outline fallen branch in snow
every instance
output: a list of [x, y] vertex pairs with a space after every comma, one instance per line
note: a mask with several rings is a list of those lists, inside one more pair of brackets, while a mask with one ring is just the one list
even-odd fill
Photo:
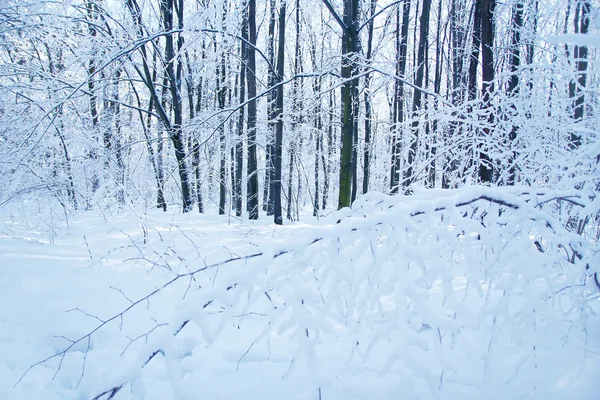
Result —
[[[111, 322], [118, 319], [122, 319], [124, 315], [140, 303], [148, 301], [149, 299], [173, 284], [183, 278], [189, 277], [191, 279], [200, 272], [215, 268], [238, 261], [245, 261], [262, 256], [265, 252], [259, 252], [248, 255], [233, 257], [223, 261], [207, 265], [187, 273], [179, 274], [156, 289], [135, 301], [128, 299], [131, 304], [120, 312], [105, 320], [90, 314], [78, 308], [67, 311], [78, 311], [92, 318], [96, 319], [101, 322], [91, 331], [76, 340], [70, 340], [70, 344], [61, 351], [54, 354], [30, 366], [12, 387], [16, 387], [20, 383], [30, 370], [51, 360], [56, 358], [60, 358], [59, 364], [52, 379], [55, 379], [62, 366], [62, 363], [67, 353], [76, 345], [86, 340], [88, 341], [88, 346], [84, 356], [83, 369], [85, 366], [85, 358], [89, 349], [89, 343], [92, 335]], [[109, 400], [119, 391], [114, 388], [96, 397], [97, 399], [106, 394], [110, 394]], [[291, 252], [293, 250], [282, 250], [271, 257], [275, 259]], [[142, 366], [144, 366], [154, 358], [161, 350], [157, 349]], [[190, 320], [186, 320], [177, 330], [174, 335], [177, 335], [187, 324]], [[314, 239], [311, 244], [319, 241], [323, 238]], [[212, 302], [209, 302], [202, 307], [205, 308]], [[232, 286], [226, 289], [230, 290]]]

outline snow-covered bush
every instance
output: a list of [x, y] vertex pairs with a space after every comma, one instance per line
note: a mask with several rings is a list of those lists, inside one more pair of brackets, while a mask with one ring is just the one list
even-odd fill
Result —
[[589, 207], [597, 200], [581, 196], [581, 191], [569, 193], [534, 192], [525, 188], [493, 189], [476, 187], [454, 191], [425, 191], [406, 198], [371, 194], [360, 198], [352, 208], [337, 212], [332, 223], [310, 229], [311, 234], [282, 244], [275, 239], [254, 249], [243, 246], [237, 254], [224, 254], [214, 264], [204, 264], [202, 251], [191, 239], [137, 244], [140, 255], [135, 260], [168, 267], [171, 278], [146, 295], [130, 301], [127, 307], [51, 358], [61, 359], [75, 346], [84, 345], [83, 352], [88, 359], [89, 340], [111, 322], [125, 320], [132, 309], [157, 305], [157, 296], [166, 291], [180, 290], [183, 298], [168, 323], [158, 324], [138, 337], [148, 342], [132, 340], [125, 353], [138, 353], [131, 365], [117, 367], [110, 383], [95, 383], [97, 399], [113, 398], [118, 392], [144, 398], [144, 372], [164, 364], [164, 373], [176, 398], [197, 398], [200, 383], [213, 364], [209, 361], [221, 354], [231, 358], [229, 373], [245, 368], [247, 361], [273, 367], [282, 378], [296, 374], [311, 384], [316, 398], [338, 398], [331, 394], [351, 378], [377, 383], [391, 379], [410, 398], [496, 397], [501, 393], [554, 395], [561, 368], [551, 366], [559, 352], [587, 352], [588, 328], [597, 329], [592, 317], [597, 307], [598, 289], [595, 277], [600, 265], [598, 241], [570, 232], [545, 209], [555, 211], [557, 202], [568, 202], [578, 209]]

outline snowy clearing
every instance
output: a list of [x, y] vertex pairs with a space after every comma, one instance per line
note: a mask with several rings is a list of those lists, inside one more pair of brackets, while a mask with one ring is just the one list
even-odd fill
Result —
[[[452, 196], [416, 195], [409, 199], [372, 195], [362, 198], [353, 208], [318, 220], [307, 215], [302, 222], [277, 227], [264, 221], [248, 222], [225, 217], [163, 213], [109, 215], [82, 213], [50, 231], [38, 226], [32, 215], [28, 225], [11, 222], [11, 215], [4, 215], [0, 241], [0, 389], [5, 399], [91, 399], [118, 386], [114, 399], [281, 399], [394, 399], [401, 398], [534, 399], [597, 399], [600, 364], [600, 321], [591, 313], [598, 310], [598, 296], [566, 288], [577, 274], [561, 263], [550, 233], [532, 218], [530, 226], [516, 227], [506, 211], [486, 228], [474, 217], [500, 208], [480, 199], [472, 205], [451, 207], [467, 199], [493, 195], [509, 203], [517, 198], [497, 192], [463, 191]], [[531, 244], [535, 235], [541, 236], [544, 253]], [[159, 288], [164, 288], [121, 315], [131, 305]], [[52, 355], [58, 355], [28, 371], [29, 367]], [[527, 226], [522, 210], [513, 212]], [[465, 209], [474, 214], [462, 219]]]

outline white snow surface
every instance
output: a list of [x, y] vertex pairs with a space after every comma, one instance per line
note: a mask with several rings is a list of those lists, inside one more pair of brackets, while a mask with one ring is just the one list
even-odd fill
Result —
[[[575, 240], [554, 220], [526, 199], [504, 191], [469, 187], [458, 192], [429, 191], [395, 199], [373, 193], [358, 200], [353, 207], [318, 219], [305, 215], [303, 221], [274, 226], [268, 216], [256, 221], [238, 220], [230, 216], [166, 213], [158, 211], [82, 212], [61, 222], [31, 211], [31, 205], [2, 212], [0, 230], [0, 398], [7, 400], [48, 400], [91, 399], [114, 387], [121, 387], [114, 399], [325, 399], [598, 399], [600, 388], [600, 311], [597, 289], [585, 274], [599, 269], [593, 247], [589, 252], [589, 271], [564, 261], [566, 243]], [[475, 198], [489, 196], [520, 208], [511, 208]], [[159, 288], [159, 292], [131, 306]]]

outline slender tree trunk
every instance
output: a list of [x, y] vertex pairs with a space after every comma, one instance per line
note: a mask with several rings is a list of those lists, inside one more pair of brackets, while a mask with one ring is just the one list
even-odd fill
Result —
[[[199, 111], [199, 103], [201, 103], [202, 95], [202, 79], [200, 76], [200, 81], [198, 85], [194, 86], [193, 72], [188, 52], [186, 50], [185, 54], [187, 65], [186, 84], [187, 88], [189, 111], [189, 117], [192, 121], [195, 117], [195, 111]], [[196, 199], [200, 214], [204, 212], [201, 187], [201, 178], [199, 169], [200, 159], [200, 145], [197, 136], [190, 137], [192, 162], [192, 170], [194, 174], [195, 183]]]
[[[298, 153], [302, 146], [302, 133], [299, 126], [302, 122], [302, 78], [296, 78], [293, 83], [292, 116], [292, 129], [293, 135], [290, 139], [288, 184], [287, 191], [287, 216], [288, 220], [294, 220], [294, 203], [296, 203], [296, 210], [298, 210], [298, 203], [301, 188], [300, 183], [300, 171], [297, 172], [298, 180], [297, 195], [295, 200], [293, 194], [293, 179], [295, 166]], [[301, 33], [300, 10], [300, 1], [296, 0], [295, 9], [295, 34], [294, 67], [294, 74], [299, 75], [302, 71], [301, 60], [300, 37]]]
[[333, 91], [329, 91], [329, 100], [328, 109], [329, 117], [327, 135], [327, 157], [326, 161], [323, 157], [324, 174], [323, 185], [322, 205], [322, 209], [325, 210], [327, 206], [327, 203], [330, 190], [331, 170], [331, 162], [333, 154], [334, 125], [334, 102]]
[[[584, 117], [585, 101], [585, 96], [584, 92], [587, 82], [587, 78], [588, 60], [587, 62], [588, 51], [587, 46], [575, 46], [574, 51], [576, 69], [578, 73], [577, 80], [571, 97], [574, 98], [573, 117], [575, 121], [579, 121]], [[575, 33], [582, 34], [587, 34], [589, 30], [591, 6], [591, 3], [587, 0], [579, 2], [577, 5], [575, 23]], [[570, 144], [571, 148], [578, 148], [581, 144], [581, 136], [572, 132], [570, 135]]]
[[[168, 129], [163, 120], [163, 126], [158, 129], [157, 136], [157, 150], [156, 154], [157, 160], [158, 178], [160, 183], [160, 187], [164, 189], [159, 193], [157, 193], [157, 208], [159, 208], [162, 202], [163, 210], [166, 211], [166, 200], [164, 196], [165, 178], [165, 170], [164, 166], [165, 154], [165, 148], [164, 131]], [[165, 73], [163, 76], [161, 90], [161, 103], [160, 101], [161, 109], [165, 111], [165, 115], [170, 114], [170, 110], [171, 108], [167, 101], [168, 93], [168, 79]], [[162, 195], [162, 200], [158, 197]]]
[[282, 84], [284, 71], [285, 28], [286, 1], [283, 1], [280, 7], [279, 16], [279, 38], [277, 60], [277, 74], [276, 81], [277, 87], [276, 108], [275, 112], [276, 116], [276, 130], [273, 162], [274, 168], [274, 183], [273, 187], [274, 197], [274, 224], [283, 225], [281, 197], [282, 161], [283, 118], [283, 86]]
[[[163, 155], [162, 149], [163, 149], [162, 126], [157, 131], [156, 142], [157, 151], [153, 152], [152, 160], [155, 166], [156, 171], [155, 171], [157, 183], [157, 208], [162, 208], [165, 213], [167, 210], [167, 206], [164, 194], [164, 180]], [[146, 124], [149, 137], [150, 137], [152, 129], [152, 113], [157, 101], [152, 95], [149, 101], [148, 109], [149, 111]], [[158, 51], [154, 48], [152, 60], [153, 59], [151, 80], [151, 84], [154, 88], [158, 75], [156, 65]], [[163, 87], [161, 101], [156, 108], [164, 111], [166, 107], [166, 100], [165, 89], [167, 81], [165, 76], [163, 79]], [[148, 148], [153, 149], [152, 143], [148, 143]]]
[[[442, 17], [442, 8], [443, 0], [439, 0], [438, 5], [438, 12], [436, 28], [436, 44], [435, 61], [434, 80], [433, 85], [435, 94], [439, 97], [441, 90], [441, 77], [443, 65], [443, 50], [444, 42], [441, 37]], [[437, 146], [434, 145], [430, 152], [430, 156], [432, 160], [430, 167], [429, 178], [429, 187], [434, 189], [436, 181], [436, 170]], [[438, 119], [434, 117], [431, 123], [431, 130], [432, 140], [436, 142], [439, 134], [438, 129]], [[438, 108], [438, 100], [436, 97], [435, 102], [435, 107]]]
[[[323, 155], [322, 136], [322, 121], [320, 96], [317, 97], [318, 105], [315, 111], [315, 155], [314, 160], [315, 164], [314, 171], [314, 179], [315, 189], [313, 203], [313, 216], [318, 216], [320, 201], [320, 189], [319, 162]], [[321, 89], [321, 78], [317, 78], [315, 81], [314, 93], [318, 96]]]
[[[316, 77], [313, 82], [313, 91], [316, 101], [316, 107], [312, 110], [314, 115], [314, 125], [315, 131], [314, 135], [315, 145], [314, 168], [314, 186], [315, 188], [313, 200], [313, 216], [319, 216], [320, 200], [320, 162], [324, 169], [326, 167], [323, 161], [323, 137], [322, 128], [323, 130], [321, 95], [322, 77]], [[311, 55], [313, 67], [315, 71], [319, 69], [317, 59], [317, 40], [314, 34], [310, 35], [311, 41]]]
[[[415, 180], [414, 171], [419, 143], [419, 112], [422, 107], [422, 91], [415, 88], [413, 96], [413, 120], [411, 129], [412, 133], [407, 161], [407, 168], [404, 175], [403, 186], [406, 194], [410, 190], [410, 186]], [[428, 36], [430, 12], [431, 0], [422, 0], [422, 9], [420, 21], [419, 43], [417, 61], [417, 67], [415, 85], [419, 88], [423, 86], [425, 63], [425, 54], [428, 48]]]
[[[226, 176], [226, 159], [227, 155], [226, 151], [227, 145], [227, 141], [225, 129], [225, 121], [221, 121], [219, 125], [220, 162], [219, 175], [219, 214], [221, 215], [225, 214], [227, 177]], [[226, 103], [227, 92], [226, 83], [226, 67], [225, 54], [222, 54], [220, 64], [217, 64], [216, 78], [217, 80], [217, 100], [219, 109], [224, 110]]]
[[248, 150], [247, 173], [247, 208], [249, 219], [253, 220], [258, 219], [259, 207], [258, 201], [259, 197], [256, 144], [256, 119], [257, 115], [256, 106], [256, 76], [255, 47], [257, 39], [256, 36], [256, 0], [249, 0], [248, 5], [248, 18], [249, 38], [250, 46], [248, 46], [248, 58], [247, 81], [249, 103], [248, 104], [248, 119], [247, 128]]
[[[513, 97], [517, 97], [519, 90], [519, 79], [518, 70], [521, 63], [520, 47], [521, 45], [521, 31], [523, 27], [523, 13], [524, 7], [522, 1], [518, 0], [513, 5], [511, 27], [512, 27], [511, 38], [511, 46], [509, 51], [510, 55], [509, 60], [509, 69], [511, 74], [508, 85], [508, 96]], [[514, 185], [516, 178], [516, 165], [515, 167], [516, 154], [513, 149], [509, 162], [509, 170], [507, 184]], [[514, 148], [518, 132], [518, 126], [513, 123], [509, 137], [510, 142], [509, 145]], [[511, 107], [513, 112], [516, 112], [516, 105], [513, 103]]]
[[[393, 121], [392, 148], [392, 155], [390, 181], [390, 193], [398, 193], [400, 184], [400, 170], [402, 154], [402, 136], [400, 132], [402, 123], [404, 122], [404, 85], [402, 81], [395, 80], [395, 85], [393, 105]], [[411, 0], [404, 0], [402, 12], [402, 19], [400, 19], [400, 9], [398, 9], [396, 17], [396, 50], [397, 56], [396, 75], [400, 77], [404, 77], [406, 68], [407, 57], [408, 30], [410, 11], [410, 4]]]
[[[245, 117], [244, 108], [242, 106], [239, 112], [238, 129], [235, 145], [235, 165], [234, 188], [234, 196], [236, 215], [241, 217], [242, 213], [242, 202], [243, 198], [242, 187], [243, 155], [244, 115]], [[246, 61], [248, 58], [248, 49], [246, 43], [242, 40], [241, 47], [241, 58], [239, 80], [239, 104], [243, 103], [245, 100], [246, 78], [247, 70]], [[242, 38], [247, 41], [248, 38], [248, 26], [247, 13], [245, 13], [242, 31]]]
[[[165, 58], [167, 62], [166, 69], [171, 95], [173, 111], [173, 122], [168, 131], [169, 135], [174, 147], [181, 187], [183, 208], [183, 212], [189, 212], [191, 209], [191, 194], [188, 173], [186, 165], [186, 154], [182, 129], [183, 119], [183, 108], [181, 92], [182, 72], [181, 52], [183, 45], [183, 37], [181, 33], [178, 34], [177, 47], [177, 52], [176, 52], [173, 33], [165, 34]], [[165, 0], [160, 2], [163, 19], [163, 25], [166, 32], [172, 32], [174, 28], [174, 0]], [[178, 30], [183, 30], [183, 0], [178, 0]]]
[[[265, 181], [263, 196], [263, 205], [266, 211], [269, 216], [274, 214], [274, 196], [275, 192], [274, 187], [275, 174], [274, 165], [274, 148], [276, 124], [276, 106], [277, 88], [273, 87], [276, 81], [276, 71], [269, 67], [267, 74], [268, 87], [271, 88], [267, 95], [267, 125], [268, 129], [267, 133], [266, 156]], [[271, 66], [275, 66], [275, 49], [274, 42], [276, 19], [276, 4], [275, 0], [269, 0], [269, 22], [267, 44], [267, 56]]]
[[479, 59], [481, 43], [481, 4], [483, 0], [475, 0], [473, 6], [474, 9], [473, 14], [473, 29], [471, 50], [469, 59], [468, 80], [468, 98], [470, 102], [477, 98], [477, 68], [479, 64]]
[[[370, 170], [371, 156], [370, 158], [371, 148], [372, 126], [372, 109], [370, 88], [371, 76], [372, 75], [368, 74], [365, 76], [364, 91], [365, 115], [365, 121], [364, 125], [365, 133], [365, 138], [363, 160], [363, 183], [362, 194], [367, 193], [369, 189]], [[368, 23], [367, 40], [367, 45], [366, 60], [368, 64], [367, 68], [369, 68], [372, 55], [372, 49], [374, 25], [373, 19]], [[377, 0], [371, 0], [370, 7], [370, 13], [369, 18], [372, 18], [375, 12]]]

